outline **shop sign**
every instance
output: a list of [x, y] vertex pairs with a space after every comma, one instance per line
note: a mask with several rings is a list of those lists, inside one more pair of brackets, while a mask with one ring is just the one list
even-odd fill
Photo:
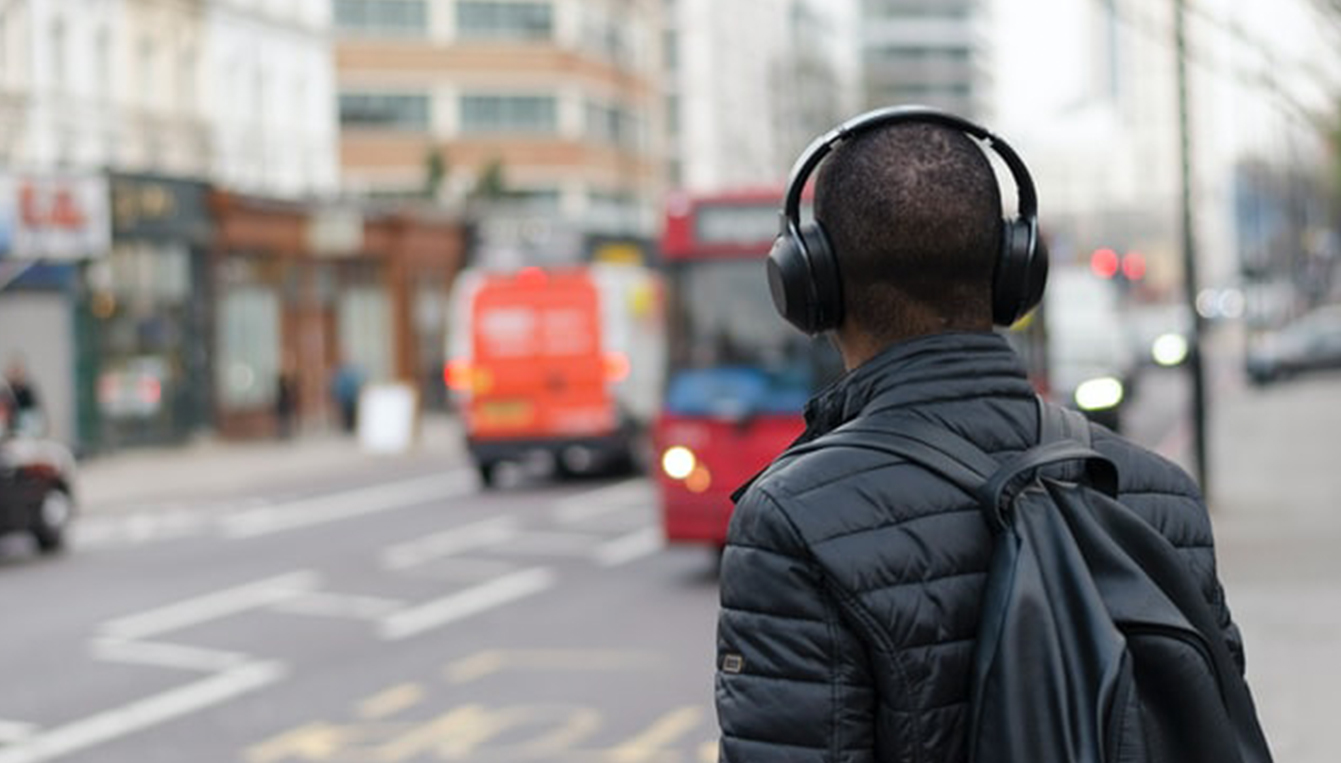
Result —
[[317, 256], [339, 257], [357, 255], [364, 247], [364, 217], [359, 209], [340, 207], [325, 207], [314, 210], [309, 218], [307, 229], [307, 244], [310, 251]]
[[0, 256], [19, 259], [74, 260], [105, 255], [110, 245], [110, 227], [107, 180], [103, 176], [48, 174], [18, 174], [0, 173]]
[[207, 187], [199, 182], [147, 176], [113, 175], [111, 181], [112, 223], [114, 235], [124, 238], [179, 238], [202, 239], [209, 235], [209, 222], [206, 199]]

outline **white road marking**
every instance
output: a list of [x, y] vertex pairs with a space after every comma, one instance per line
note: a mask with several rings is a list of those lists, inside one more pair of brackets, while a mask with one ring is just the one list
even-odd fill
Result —
[[594, 553], [594, 560], [603, 567], [613, 567], [622, 565], [653, 554], [661, 550], [665, 544], [663, 535], [660, 527], [648, 527], [633, 532], [602, 545]]
[[332, 495], [319, 496], [255, 509], [224, 518], [221, 523], [224, 536], [235, 539], [249, 538], [414, 506], [428, 501], [464, 495], [476, 488], [474, 474], [464, 469], [444, 474], [360, 488]]
[[555, 584], [556, 576], [548, 568], [529, 568], [391, 615], [383, 619], [380, 625], [380, 635], [384, 640], [397, 640], [407, 638], [546, 590]]
[[376, 620], [405, 607], [403, 602], [388, 598], [336, 593], [310, 592], [286, 601], [279, 602], [271, 606], [272, 610], [290, 614], [336, 617], [343, 617], [366, 620]]
[[198, 671], [212, 673], [227, 671], [249, 662], [252, 658], [240, 653], [208, 649], [175, 644], [148, 642], [134, 642], [111, 638], [103, 638], [92, 641], [89, 648], [94, 657], [101, 660]]
[[259, 662], [247, 665], [130, 703], [32, 736], [14, 746], [0, 749], [0, 763], [40, 763], [99, 745], [232, 699], [280, 680], [287, 674], [284, 667], [276, 663]]
[[592, 548], [602, 537], [585, 533], [537, 530], [518, 534], [505, 545], [498, 548], [499, 552], [514, 555], [530, 555], [572, 557], [588, 557], [592, 552]]
[[0, 745], [11, 745], [19, 743], [32, 736], [37, 730], [37, 725], [0, 719]]
[[649, 483], [644, 479], [633, 479], [565, 498], [557, 502], [554, 509], [554, 516], [557, 521], [564, 524], [573, 524], [651, 501], [652, 497]]
[[283, 601], [305, 593], [318, 583], [316, 572], [304, 570], [274, 577], [190, 599], [105, 623], [101, 629], [102, 635], [125, 640], [141, 639]]
[[507, 541], [517, 533], [520, 525], [515, 517], [505, 516], [463, 526], [387, 548], [382, 554], [382, 567], [391, 570], [402, 570], [437, 559], [480, 548], [499, 544]]

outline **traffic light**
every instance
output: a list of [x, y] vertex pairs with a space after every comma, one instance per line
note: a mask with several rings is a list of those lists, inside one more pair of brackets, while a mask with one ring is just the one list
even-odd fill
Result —
[[1134, 251], [1129, 251], [1122, 259], [1122, 275], [1128, 281], [1133, 282], [1142, 280], [1145, 276], [1147, 267], [1145, 257], [1140, 252]]
[[1120, 258], [1116, 251], [1110, 248], [1098, 248], [1091, 254], [1090, 267], [1095, 275], [1105, 280], [1114, 278], [1120, 271]]

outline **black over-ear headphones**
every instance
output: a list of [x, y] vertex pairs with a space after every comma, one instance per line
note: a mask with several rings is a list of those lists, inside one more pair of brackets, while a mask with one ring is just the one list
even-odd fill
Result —
[[961, 117], [926, 107], [902, 106], [875, 110], [846, 121], [813, 141], [792, 166], [781, 216], [781, 229], [767, 260], [768, 281], [774, 304], [781, 316], [802, 331], [811, 335], [839, 327], [843, 319], [843, 298], [837, 258], [819, 221], [800, 222], [800, 199], [809, 176], [827, 154], [844, 141], [874, 129], [898, 123], [929, 123], [959, 130], [989, 145], [1005, 162], [1018, 189], [1018, 216], [1004, 221], [1003, 240], [995, 267], [992, 288], [993, 321], [1000, 326], [1012, 325], [1040, 302], [1046, 281], [1048, 266], [1047, 250], [1038, 235], [1037, 198], [1033, 181], [1022, 160], [1006, 142], [986, 129]]

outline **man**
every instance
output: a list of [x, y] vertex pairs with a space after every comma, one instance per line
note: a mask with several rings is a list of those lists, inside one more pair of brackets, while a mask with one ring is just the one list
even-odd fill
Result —
[[[755, 761], [959, 763], [967, 759], [969, 677], [992, 538], [974, 498], [922, 467], [870, 449], [821, 447], [781, 457], [739, 495], [722, 561], [716, 699], [721, 731], [721, 760], [736, 763]], [[863, 428], [893, 428], [901, 417], [920, 419], [950, 429], [1000, 459], [1039, 442], [1038, 402], [1019, 359], [992, 326], [1002, 321], [995, 301], [1011, 236], [1037, 228], [1001, 219], [1002, 197], [985, 151], [950, 119], [903, 119], [858, 130], [839, 129], [814, 184], [815, 218], [835, 258], [842, 311], [830, 334], [849, 372], [807, 405], [805, 442], [856, 419]], [[1209, 519], [1195, 483], [1177, 466], [1095, 425], [1092, 444], [1119, 467], [1121, 499], [1172, 540], [1211, 605], [1242, 670], [1242, 646], [1217, 580]], [[775, 283], [774, 297], [791, 321], [786, 289]]]
[[21, 357], [15, 356], [10, 362], [5, 376], [15, 401], [17, 413], [21, 415], [40, 413], [40, 403], [35, 389], [29, 380], [25, 365]]
[[15, 355], [10, 361], [5, 376], [13, 402], [12, 421], [10, 425], [17, 429], [31, 430], [42, 425], [42, 409], [39, 396], [29, 377], [22, 356]]

